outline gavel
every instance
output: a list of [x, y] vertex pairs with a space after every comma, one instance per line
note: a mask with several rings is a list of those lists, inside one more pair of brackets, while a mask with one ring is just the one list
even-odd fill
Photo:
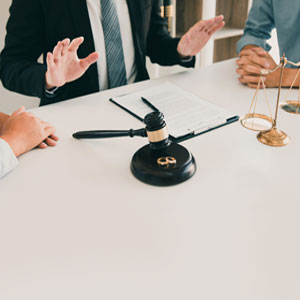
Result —
[[122, 137], [132, 137], [139, 136], [148, 138], [149, 144], [146, 145], [138, 150], [133, 156], [130, 167], [131, 171], [135, 177], [144, 182], [152, 185], [161, 186], [171, 186], [185, 181], [193, 176], [196, 171], [196, 164], [193, 156], [186, 148], [181, 145], [171, 142], [164, 117], [163, 113], [156, 111], [145, 116], [144, 121], [146, 128], [125, 130], [105, 130], [83, 131], [74, 133], [73, 136], [76, 139], [98, 139]]
[[83, 131], [77, 132], [72, 135], [76, 139], [102, 139], [106, 138], [127, 137], [125, 136], [133, 138], [137, 136], [142, 137], [147, 137], [150, 144], [151, 149], [162, 149], [168, 147], [170, 143], [169, 135], [163, 113], [159, 112], [152, 112], [147, 115], [144, 119], [144, 123], [146, 126], [146, 128], [137, 129], [137, 130], [132, 129], [128, 130], [105, 130]]

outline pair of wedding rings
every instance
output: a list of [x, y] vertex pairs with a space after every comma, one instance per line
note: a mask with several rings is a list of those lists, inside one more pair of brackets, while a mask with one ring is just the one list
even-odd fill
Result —
[[161, 157], [157, 159], [157, 163], [160, 167], [165, 168], [171, 168], [176, 166], [176, 162], [177, 162], [175, 158], [173, 157]]

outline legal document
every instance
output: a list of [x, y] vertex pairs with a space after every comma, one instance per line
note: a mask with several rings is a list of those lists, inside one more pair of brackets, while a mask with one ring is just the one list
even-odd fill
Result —
[[114, 98], [110, 100], [141, 120], [149, 113], [153, 112], [153, 110], [143, 102], [141, 98], [144, 98], [160, 111], [164, 114], [169, 134], [176, 139], [189, 135], [197, 135], [208, 130], [225, 125], [229, 122], [238, 120], [238, 116], [236, 116], [232, 113], [183, 89], [171, 83], [166, 83], [127, 95]]

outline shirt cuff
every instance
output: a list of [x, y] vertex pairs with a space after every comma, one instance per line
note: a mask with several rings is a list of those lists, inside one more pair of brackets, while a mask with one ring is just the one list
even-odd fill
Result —
[[240, 52], [245, 46], [250, 45], [256, 45], [263, 48], [267, 51], [269, 52], [271, 50], [271, 46], [266, 42], [266, 40], [255, 37], [255, 36], [245, 34], [238, 42], [237, 45], [237, 53], [239, 54]]
[[56, 91], [60, 88], [58, 87], [48, 90], [49, 89], [45, 89], [45, 93], [47, 97], [51, 97], [49, 98], [55, 97], [55, 95]]
[[0, 178], [4, 176], [10, 172], [17, 167], [19, 163], [13, 151], [7, 142], [1, 138], [0, 139]]
[[183, 63], [187, 63], [192, 61], [193, 59], [193, 57], [191, 56], [189, 56], [187, 57], [179, 60]]

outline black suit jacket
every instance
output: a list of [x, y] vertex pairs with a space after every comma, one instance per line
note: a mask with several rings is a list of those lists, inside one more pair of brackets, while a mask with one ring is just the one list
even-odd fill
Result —
[[[81, 78], [60, 88], [53, 98], [47, 97], [45, 93], [45, 73], [47, 69], [45, 60], [47, 52], [52, 52], [57, 42], [67, 37], [71, 39], [81, 36], [85, 38], [84, 44], [79, 49], [78, 54], [81, 59], [95, 51], [93, 36], [87, 8], [86, 0], [13, 0], [10, 10], [10, 17], [7, 24], [7, 33], [5, 41], [5, 46], [0, 57], [0, 77], [4, 86], [8, 89], [26, 95], [39, 97], [43, 105], [81, 96], [100, 91], [96, 64], [92, 65]], [[135, 51], [135, 58], [138, 71], [136, 81], [144, 80], [149, 78], [145, 62], [146, 54], [150, 57], [151, 61], [163, 65], [169, 65], [180, 64], [187, 67], [193, 67], [194, 60], [188, 63], [182, 63], [179, 58], [177, 52], [178, 39], [174, 39], [169, 36], [165, 20], [160, 15], [159, 0], [127, 0], [131, 21]], [[36, 62], [43, 53], [43, 64]]]

